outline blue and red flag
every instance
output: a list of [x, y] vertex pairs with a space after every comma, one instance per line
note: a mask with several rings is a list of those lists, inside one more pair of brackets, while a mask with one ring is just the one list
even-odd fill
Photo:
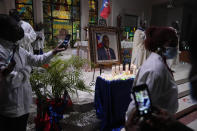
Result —
[[110, 8], [110, 4], [109, 0], [103, 0], [102, 6], [101, 10], [100, 15], [102, 18], [107, 19], [108, 15], [109, 16], [111, 9]]
[[103, 46], [103, 44], [101, 40], [101, 34], [96, 34], [97, 44], [97, 49], [104, 47]]

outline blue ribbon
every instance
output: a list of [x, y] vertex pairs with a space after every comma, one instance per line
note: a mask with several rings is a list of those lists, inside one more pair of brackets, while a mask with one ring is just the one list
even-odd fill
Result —
[[61, 107], [55, 107], [54, 109], [52, 105], [49, 106], [49, 112], [50, 116], [49, 114], [50, 120], [51, 125], [53, 125], [53, 120], [58, 126], [59, 131], [61, 131], [61, 126], [60, 128], [59, 122], [62, 118], [63, 120], [63, 113], [62, 113], [64, 109], [67, 104], [68, 103], [64, 101]]

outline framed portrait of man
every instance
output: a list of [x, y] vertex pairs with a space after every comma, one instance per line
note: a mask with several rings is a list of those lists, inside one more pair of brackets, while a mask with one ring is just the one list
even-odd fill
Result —
[[120, 56], [120, 41], [118, 28], [114, 27], [93, 26], [92, 26], [90, 26], [89, 29], [89, 46], [91, 62], [95, 63], [97, 66], [100, 65], [107, 65], [105, 66], [116, 64], [120, 64], [121, 59]]

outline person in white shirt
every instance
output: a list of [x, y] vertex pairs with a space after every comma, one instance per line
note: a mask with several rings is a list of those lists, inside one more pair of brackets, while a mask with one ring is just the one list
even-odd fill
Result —
[[[145, 46], [147, 50], [151, 51], [151, 53], [147, 60], [145, 61], [139, 70], [136, 76], [133, 86], [135, 86], [141, 84], [147, 84], [149, 89], [152, 101], [152, 104], [161, 108], [166, 109], [169, 113], [173, 114], [177, 111], [178, 107], [178, 94], [177, 85], [174, 80], [173, 75], [166, 62], [166, 59], [170, 59], [174, 58], [177, 54], [177, 49], [176, 49], [178, 42], [178, 38], [176, 33], [174, 29], [167, 27], [151, 27], [146, 31], [146, 35]], [[131, 111], [135, 106], [134, 98], [132, 100], [128, 108], [126, 115], [126, 120], [130, 114]]]
[[131, 60], [131, 64], [133, 64], [137, 66], [138, 69], [148, 57], [150, 54], [150, 52], [149, 51], [145, 49], [145, 45], [144, 44], [146, 36], [145, 37], [145, 32], [146, 22], [144, 21], [140, 21], [140, 27], [138, 27], [134, 34], [133, 46]]
[[37, 36], [36, 40], [32, 43], [33, 49], [34, 54], [39, 55], [39, 54], [43, 54], [44, 44], [45, 38], [44, 33], [42, 29], [43, 24], [41, 23], [35, 25], [35, 29]]
[[[137, 113], [136, 109], [134, 108], [128, 117], [128, 119], [125, 125], [125, 127], [126, 131], [145, 131], [149, 130], [154, 131], [175, 131], [173, 130], [182, 131], [192, 131], [196, 130], [195, 127], [189, 127], [186, 125], [178, 121], [174, 116], [170, 114], [165, 110], [161, 108], [155, 107], [154, 106], [154, 111], [150, 114], [152, 115], [143, 120]], [[189, 75], [190, 89], [190, 93], [191, 97], [194, 102], [197, 101], [197, 67], [197, 52], [196, 54], [197, 46], [196, 42], [197, 44], [196, 34], [197, 26], [194, 26], [192, 29], [190, 37], [190, 42], [189, 40], [190, 45], [189, 52], [190, 52], [189, 56], [190, 54], [191, 67]]]
[[9, 15], [15, 19], [15, 20], [19, 22], [20, 26], [22, 27], [24, 31], [24, 35], [23, 39], [22, 39], [19, 41], [18, 41], [20, 44], [20, 46], [29, 52], [33, 54], [33, 48], [31, 44], [32, 43], [35, 41], [37, 36], [36, 33], [32, 27], [29, 23], [24, 21], [20, 19], [20, 16], [17, 10], [16, 9], [12, 9], [9, 11]]
[[0, 131], [26, 131], [26, 127], [27, 123], [28, 115], [30, 111], [30, 106], [32, 103], [32, 92], [31, 85], [29, 80], [32, 66], [40, 66], [50, 61], [51, 58], [57, 53], [66, 49], [64, 48], [59, 48], [59, 45], [53, 50], [43, 54], [44, 55], [33, 55], [32, 53], [28, 52], [19, 46], [17, 41], [24, 37], [24, 32], [16, 20], [11, 17], [7, 15], [0, 15], [0, 71]]

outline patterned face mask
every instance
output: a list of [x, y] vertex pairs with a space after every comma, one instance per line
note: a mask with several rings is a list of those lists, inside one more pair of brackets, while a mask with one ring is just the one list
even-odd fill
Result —
[[175, 47], [165, 47], [165, 52], [163, 54], [166, 58], [167, 59], [174, 59], [172, 58], [176, 57], [177, 53], [177, 48]]

